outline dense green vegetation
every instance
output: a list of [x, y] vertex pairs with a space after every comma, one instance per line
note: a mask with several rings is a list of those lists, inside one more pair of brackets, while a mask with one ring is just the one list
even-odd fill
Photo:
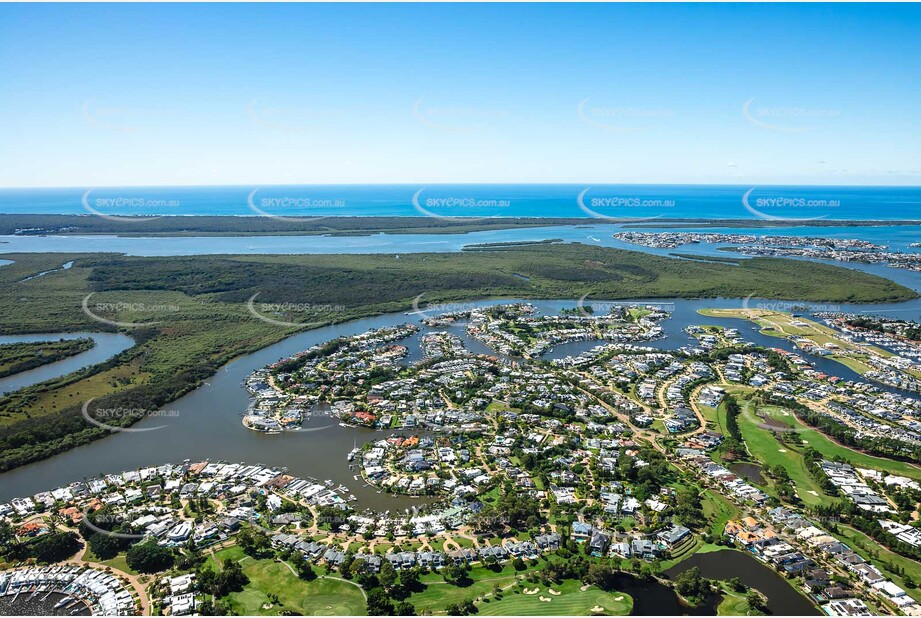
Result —
[[126, 559], [128, 566], [133, 570], [143, 573], [156, 573], [168, 569], [173, 565], [175, 557], [172, 550], [166, 547], [159, 545], [155, 540], [134, 544], [127, 550]]
[[579, 218], [506, 218], [462, 220], [439, 219], [430, 217], [346, 217], [306, 218], [290, 217], [280, 220], [267, 217], [243, 216], [195, 216], [135, 217], [129, 221], [108, 219], [90, 215], [23, 214], [0, 214], [0, 235], [23, 234], [118, 234], [122, 236], [228, 236], [257, 234], [268, 235], [365, 235], [375, 233], [461, 233], [522, 227], [542, 227], [550, 225], [583, 225], [591, 221]]
[[516, 296], [528, 298], [576, 298], [589, 293], [593, 298], [682, 297], [742, 297], [752, 294], [760, 297], [815, 301], [856, 302], [900, 301], [917, 297], [914, 292], [888, 280], [865, 273], [817, 263], [765, 258], [743, 259], [728, 264], [704, 264], [629, 251], [574, 244], [507, 247], [472, 254], [338, 255], [268, 256], [210, 256], [147, 258], [100, 255], [81, 261], [81, 265], [94, 269], [89, 278], [93, 290], [174, 290], [190, 295], [213, 294], [223, 302], [243, 302], [259, 291], [259, 302], [284, 302], [359, 307], [372, 298], [375, 304], [391, 302], [401, 307], [419, 294], [426, 294], [424, 301], [491, 296]]
[[95, 344], [91, 337], [66, 340], [5, 344], [0, 346], [0, 378], [36, 368], [83, 352], [92, 348]]
[[[484, 230], [571, 225], [591, 225], [597, 222], [588, 218], [519, 218], [505, 217], [465, 220], [438, 219], [431, 217], [342, 217], [310, 218], [286, 217], [284, 221], [267, 217], [245, 216], [195, 216], [135, 217], [130, 221], [111, 220], [92, 215], [40, 214], [0, 214], [0, 235], [25, 234], [108, 234], [153, 236], [158, 235], [232, 235], [263, 234], [267, 235], [310, 234], [357, 235], [376, 233], [458, 233]], [[651, 222], [630, 223], [630, 218], [624, 218], [627, 227], [646, 228], [669, 227], [677, 223], [706, 227], [710, 226], [759, 228], [808, 226], [874, 226], [882, 223], [870, 221], [815, 220], [803, 225], [793, 221], [778, 222], [747, 219], [732, 220], [680, 219], [662, 219]], [[884, 225], [917, 225], [916, 221], [886, 221]]]
[[[390, 311], [406, 311], [417, 298], [421, 304], [492, 297], [517, 298], [555, 298], [742, 297], [752, 294], [762, 297], [834, 302], [895, 301], [915, 297], [912, 291], [880, 277], [828, 265], [781, 259], [745, 259], [725, 264], [705, 264], [628, 251], [577, 244], [550, 244], [535, 246], [509, 246], [468, 254], [131, 257], [113, 254], [8, 254], [15, 262], [0, 268], [0, 333], [14, 333], [117, 329], [93, 319], [83, 308], [84, 303], [102, 319], [135, 324], [122, 329], [136, 339], [137, 345], [102, 364], [0, 397], [0, 471], [44, 458], [106, 435], [107, 430], [88, 424], [80, 412], [83, 402], [95, 398], [88, 412], [117, 407], [135, 412], [106, 422], [128, 424], [196, 387], [230, 359], [269, 345], [299, 330], [277, 322], [324, 324]], [[26, 280], [29, 275], [58, 268], [64, 261], [74, 261], [73, 267]], [[248, 301], [267, 319], [261, 320], [248, 309]]]
[[81, 547], [80, 542], [76, 534], [72, 532], [51, 532], [16, 542], [11, 529], [4, 523], [4, 529], [0, 531], [0, 555], [9, 562], [15, 562], [33, 559], [41, 563], [51, 563], [63, 561], [74, 555]]

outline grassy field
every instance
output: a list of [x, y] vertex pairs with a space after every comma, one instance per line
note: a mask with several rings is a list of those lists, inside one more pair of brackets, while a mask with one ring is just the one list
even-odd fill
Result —
[[909, 463], [905, 462], [878, 457], [850, 449], [831, 440], [815, 429], [806, 427], [797, 420], [794, 420], [801, 438], [810, 446], [818, 451], [827, 458], [842, 457], [859, 467], [874, 469], [894, 474], [907, 476], [921, 481], [921, 469]]
[[[258, 560], [245, 556], [239, 547], [230, 547], [217, 552], [209, 561], [216, 570], [227, 559], [239, 561], [250, 581], [241, 592], [232, 593], [223, 599], [237, 615], [281, 615], [286, 612], [294, 612], [300, 615], [365, 615], [366, 608], [362, 590], [350, 583], [321, 576], [310, 582], [299, 579], [285, 564], [268, 559]], [[271, 593], [278, 596], [279, 604], [273, 605], [266, 593]]]
[[698, 408], [706, 421], [710, 429], [712, 429], [721, 433], [725, 433], [721, 425], [720, 418], [717, 408], [703, 404], [698, 404]]
[[82, 560], [111, 567], [120, 571], [134, 575], [139, 574], [127, 565], [125, 552], [121, 552], [113, 558], [105, 561], [100, 560], [88, 547], [83, 555]]
[[[581, 581], [568, 580], [557, 586], [553, 586], [548, 589], [539, 586], [523, 587], [532, 590], [539, 587], [540, 591], [535, 594], [524, 594], [522, 588], [516, 587], [502, 593], [500, 599], [490, 598], [488, 602], [482, 602], [477, 604], [480, 615], [502, 616], [525, 616], [556, 615], [583, 616], [595, 614], [612, 615], [628, 615], [632, 609], [632, 598], [627, 594], [603, 591], [593, 586], [589, 586], [583, 591]], [[558, 595], [551, 594], [549, 590], [562, 593]], [[542, 602], [540, 597], [552, 600]], [[599, 613], [596, 608], [602, 608]]]
[[794, 317], [791, 313], [753, 309], [740, 309], [703, 309], [698, 311], [703, 315], [715, 317], [726, 317], [747, 319], [759, 325], [762, 334], [774, 337], [783, 338], [794, 336], [810, 340], [815, 345], [824, 347], [828, 344], [833, 344], [835, 352], [827, 357], [850, 368], [861, 375], [873, 368], [865, 362], [868, 350], [881, 357], [893, 356], [892, 352], [873, 346], [860, 346], [841, 338], [841, 333], [831, 328], [804, 317]]

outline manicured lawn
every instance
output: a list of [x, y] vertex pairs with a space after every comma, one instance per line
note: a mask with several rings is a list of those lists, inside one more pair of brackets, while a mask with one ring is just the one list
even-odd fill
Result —
[[781, 423], [788, 427], [793, 427], [797, 422], [793, 413], [779, 406], [769, 405], [758, 405], [757, 412], [759, 415]]
[[[827, 458], [842, 457], [858, 467], [870, 468], [921, 480], [921, 469], [908, 463], [875, 456], [860, 452], [836, 443], [820, 432], [802, 423], [792, 412], [776, 406], [759, 406], [757, 411], [765, 413], [772, 418], [795, 428], [804, 442]], [[762, 462], [774, 465], [779, 462], [774, 454], [772, 459], [762, 459], [754, 452], [748, 438], [752, 435], [757, 448], [765, 448], [769, 445], [775, 445], [770, 450], [772, 454], [782, 448], [792, 452], [796, 450], [780, 444], [773, 438], [770, 431], [756, 427], [763, 421], [755, 416], [755, 407], [747, 408], [747, 398], [755, 389], [741, 386], [731, 386], [727, 390], [736, 395], [744, 409], [738, 420], [740, 428], [752, 454]], [[799, 487], [799, 480], [789, 467], [788, 472]], [[807, 497], [816, 498], [808, 494], [801, 497], [808, 503]], [[724, 413], [722, 405], [720, 411], [721, 418]]]
[[738, 424], [744, 440], [753, 459], [763, 464], [774, 466], [780, 465], [784, 467], [791, 479], [795, 482], [797, 494], [806, 505], [816, 505], [826, 502], [830, 499], [813, 478], [806, 467], [801, 452], [790, 445], [784, 444], [778, 441], [770, 430], [757, 427], [760, 421], [748, 410], [744, 410], [747, 403], [743, 402], [743, 411], [738, 417]]
[[113, 558], [105, 561], [100, 560], [88, 547], [83, 556], [83, 560], [107, 566], [120, 571], [134, 575], [138, 574], [137, 572], [129, 568], [126, 562], [126, 556], [125, 552], [121, 552]]
[[884, 471], [893, 474], [902, 475], [921, 480], [921, 469], [904, 462], [877, 457], [860, 452], [835, 443], [815, 429], [805, 427], [798, 420], [794, 423], [803, 428], [799, 431], [800, 437], [812, 447], [828, 458], [839, 456], [846, 459], [856, 466]]
[[102, 563], [120, 571], [135, 575], [138, 573], [127, 565], [125, 553], [120, 553], [115, 557]]
[[[489, 602], [477, 603], [480, 615], [525, 616], [548, 615], [560, 615], [583, 616], [593, 614], [592, 609], [601, 608], [599, 614], [610, 615], [628, 615], [632, 609], [632, 597], [623, 593], [603, 591], [593, 586], [588, 586], [583, 592], [581, 582], [574, 580], [568, 580], [557, 586], [553, 586], [547, 589], [539, 585], [523, 586], [531, 590], [540, 587], [539, 593], [526, 595], [517, 587], [504, 592], [499, 600], [490, 598]], [[551, 589], [562, 594], [554, 595], [549, 592]], [[541, 601], [541, 597], [551, 601]]]
[[661, 561], [660, 565], [661, 571], [666, 571], [697, 552], [703, 544], [699, 536], [691, 535], [670, 550], [669, 555], [670, 557], [666, 560]]
[[703, 404], [697, 404], [700, 411], [710, 428], [720, 432], [723, 432], [719, 422], [719, 416], [716, 408]]
[[732, 519], [737, 519], [740, 515], [739, 509], [731, 502], [726, 498], [718, 493], [708, 490], [702, 493], [702, 506], [705, 517], [711, 522], [710, 534], [715, 537], [722, 535], [726, 522]]
[[744, 595], [730, 591], [724, 591], [724, 597], [717, 609], [717, 616], [743, 616], [748, 615], [749, 606]]
[[[362, 590], [350, 583], [321, 576], [310, 582], [304, 581], [293, 574], [285, 564], [269, 559], [257, 560], [244, 556], [240, 548], [232, 547], [216, 552], [217, 560], [208, 558], [212, 565], [230, 559], [239, 561], [250, 581], [241, 592], [233, 593], [223, 599], [237, 615], [280, 615], [284, 612], [294, 612], [301, 615], [365, 615], [366, 607]], [[273, 606], [268, 597], [268, 592], [278, 596], [279, 603]]]
[[435, 613], [443, 613], [448, 605], [476, 599], [492, 592], [495, 585], [504, 587], [514, 583], [516, 573], [511, 566], [507, 566], [498, 573], [488, 569], [480, 567], [473, 568], [468, 575], [473, 582], [470, 586], [460, 587], [446, 583], [441, 575], [437, 573], [424, 574], [420, 581], [426, 585], [425, 589], [410, 596], [407, 600], [414, 605], [418, 613], [428, 610]]
[[[804, 424], [790, 411], [787, 415], [783, 414], [784, 410], [775, 406], [760, 406], [757, 411], [766, 412], [771, 417], [797, 429], [799, 435], [807, 445], [818, 451], [824, 456], [830, 459], [841, 456], [857, 466], [879, 470], [894, 474], [902, 475], [921, 480], [921, 469], [908, 463], [870, 455], [849, 448], [836, 443], [817, 430]], [[754, 422], [754, 416], [745, 410], [739, 417], [741, 427], [743, 419]]]

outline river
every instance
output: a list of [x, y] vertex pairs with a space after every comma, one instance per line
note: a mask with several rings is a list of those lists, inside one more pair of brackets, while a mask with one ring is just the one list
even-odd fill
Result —
[[95, 345], [85, 352], [0, 379], [0, 395], [25, 387], [66, 375], [83, 368], [103, 362], [134, 345], [134, 340], [127, 335], [119, 333], [101, 333], [79, 332], [77, 333], [59, 333], [0, 336], [0, 344], [43, 342], [65, 339], [70, 340], [74, 339], [89, 338], [94, 339]]

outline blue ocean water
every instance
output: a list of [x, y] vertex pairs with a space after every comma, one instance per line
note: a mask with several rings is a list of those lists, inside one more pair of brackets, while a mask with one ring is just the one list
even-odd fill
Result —
[[921, 187], [658, 185], [503, 185], [332, 185], [88, 188], [34, 189], [0, 189], [0, 213], [142, 215], [335, 216], [532, 217], [756, 219], [820, 220], [921, 220]]

